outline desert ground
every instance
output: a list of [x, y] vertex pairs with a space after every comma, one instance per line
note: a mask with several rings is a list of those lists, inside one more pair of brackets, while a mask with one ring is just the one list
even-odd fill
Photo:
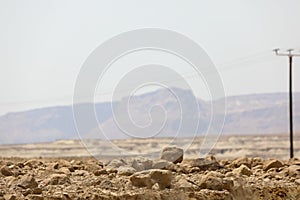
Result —
[[[230, 199], [300, 199], [300, 142], [299, 133], [295, 137], [295, 158], [289, 160], [289, 139], [288, 134], [276, 134], [278, 135], [230, 136], [222, 136], [209, 154], [205, 158], [199, 157], [199, 146], [204, 138], [196, 138], [186, 151], [176, 147], [168, 148], [169, 139], [165, 138], [146, 140], [118, 140], [113, 142], [129, 152], [133, 149], [143, 155], [155, 150], [161, 152], [157, 157], [131, 156], [125, 155], [121, 157], [106, 154], [101, 159], [101, 151], [105, 150], [106, 146], [99, 146], [101, 141], [87, 141], [84, 146], [79, 140], [57, 141], [49, 143], [36, 144], [4, 145], [0, 146], [0, 199], [10, 200], [17, 199], [100, 199]], [[85, 145], [89, 146], [89, 150], [85, 149]], [[182, 143], [187, 142], [182, 138]]]
[[[237, 135], [220, 136], [217, 142], [210, 153], [212, 155], [219, 159], [237, 158], [242, 156], [249, 157], [260, 157], [264, 159], [272, 158], [283, 159], [289, 159], [289, 133], [284, 134], [250, 135], [243, 136]], [[90, 157], [92, 154], [102, 160], [111, 155], [104, 156], [105, 152], [111, 149], [111, 144], [102, 145], [101, 141], [93, 140], [83, 142], [79, 140], [58, 140], [58, 141], [47, 143], [26, 144], [12, 145], [0, 145], [0, 157], [20, 157], [24, 158], [43, 157]], [[159, 152], [162, 148], [170, 144], [170, 138], [155, 138], [153, 139], [139, 139], [117, 140], [111, 142], [117, 146], [130, 152], [133, 150], [141, 154], [157, 151]], [[199, 148], [204, 138], [199, 137], [194, 139], [193, 142], [185, 152], [185, 158], [198, 158], [200, 152]], [[294, 151], [295, 157], [300, 157], [300, 133], [296, 133], [294, 136]], [[181, 138], [178, 146], [180, 147], [189, 142], [190, 142], [190, 139]]]

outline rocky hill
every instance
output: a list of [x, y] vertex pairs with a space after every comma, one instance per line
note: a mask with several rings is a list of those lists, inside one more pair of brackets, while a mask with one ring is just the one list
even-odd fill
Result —
[[[288, 95], [284, 93], [277, 93], [273, 94], [261, 94], [245, 95], [229, 97], [226, 100], [227, 114], [223, 130], [223, 134], [260, 134], [288, 132]], [[78, 139], [71, 106], [62, 106], [58, 107], [50, 107], [14, 113], [9, 113], [0, 117], [0, 144], [23, 143], [46, 142], [62, 139]], [[196, 129], [192, 129], [194, 120], [199, 120], [199, 126], [196, 132], [200, 135], [206, 132], [209, 125], [210, 117], [210, 103], [199, 99], [197, 101], [199, 108], [200, 116], [195, 116], [192, 112], [194, 108], [192, 100], [194, 97], [190, 90], [174, 89], [172, 90], [181, 97], [184, 113], [180, 115], [180, 108], [175, 98], [166, 90], [160, 90], [135, 97], [132, 107], [134, 115], [134, 120], [140, 120], [143, 126], [149, 119], [149, 109], [154, 105], [161, 105], [165, 110], [168, 117], [164, 131], [157, 137], [172, 137], [177, 130], [180, 124], [181, 116], [186, 117], [185, 126], [179, 132], [178, 137], [188, 137], [193, 135]], [[112, 105], [117, 106], [125, 102], [119, 101], [112, 104], [107, 102], [95, 104], [95, 112], [100, 124], [109, 134], [109, 139], [126, 139], [129, 137], [118, 129], [112, 115]], [[296, 131], [300, 131], [300, 93], [294, 93], [295, 104], [294, 111], [294, 122]], [[81, 137], [90, 138], [94, 138], [96, 134], [94, 132], [97, 127], [93, 126], [87, 127], [86, 133], [81, 133]], [[82, 103], [82, 107], [87, 106]]]

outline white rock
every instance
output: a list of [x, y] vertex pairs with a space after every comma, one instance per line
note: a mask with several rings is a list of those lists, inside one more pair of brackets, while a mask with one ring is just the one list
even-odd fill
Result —
[[162, 150], [160, 158], [164, 160], [168, 160], [167, 161], [175, 163], [175, 164], [178, 163], [182, 162], [183, 158], [183, 153], [184, 155], [183, 149], [175, 147], [166, 147]]

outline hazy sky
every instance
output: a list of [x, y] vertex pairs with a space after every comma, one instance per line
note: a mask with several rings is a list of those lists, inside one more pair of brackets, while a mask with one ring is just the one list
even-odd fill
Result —
[[[163, 28], [173, 30], [188, 36], [204, 48], [218, 68], [224, 84], [226, 95], [234, 95], [252, 93], [277, 92], [287, 91], [288, 72], [287, 58], [274, 56], [271, 50], [278, 47], [285, 49], [293, 47], [300, 49], [300, 28], [299, 24], [300, 14], [300, 0], [252, 0], [202, 1], [198, 0], [190, 1], [169, 0], [161, 1], [156, 0], [146, 1], [137, 0], [117, 1], [103, 1], [29, 0], [25, 1], [5, 0], [0, 0], [0, 92], [0, 114], [38, 107], [72, 103], [72, 96], [76, 79], [82, 64], [91, 52], [99, 45], [113, 36], [123, 32], [135, 29], [149, 27]], [[300, 92], [300, 58], [296, 58], [295, 63], [295, 90]], [[113, 85], [107, 84], [108, 92]]]

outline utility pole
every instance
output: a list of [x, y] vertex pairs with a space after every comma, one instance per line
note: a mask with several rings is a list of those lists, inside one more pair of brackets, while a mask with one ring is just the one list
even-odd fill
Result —
[[298, 56], [300, 56], [300, 53], [294, 53], [295, 50], [293, 49], [289, 49], [286, 51], [280, 51], [280, 49], [274, 49], [275, 54], [278, 56], [287, 56], [289, 59], [289, 105], [290, 123], [290, 158], [292, 158], [294, 157], [293, 144], [293, 105], [292, 88], [293, 84], [292, 77], [293, 74], [292, 73], [293, 57]]

